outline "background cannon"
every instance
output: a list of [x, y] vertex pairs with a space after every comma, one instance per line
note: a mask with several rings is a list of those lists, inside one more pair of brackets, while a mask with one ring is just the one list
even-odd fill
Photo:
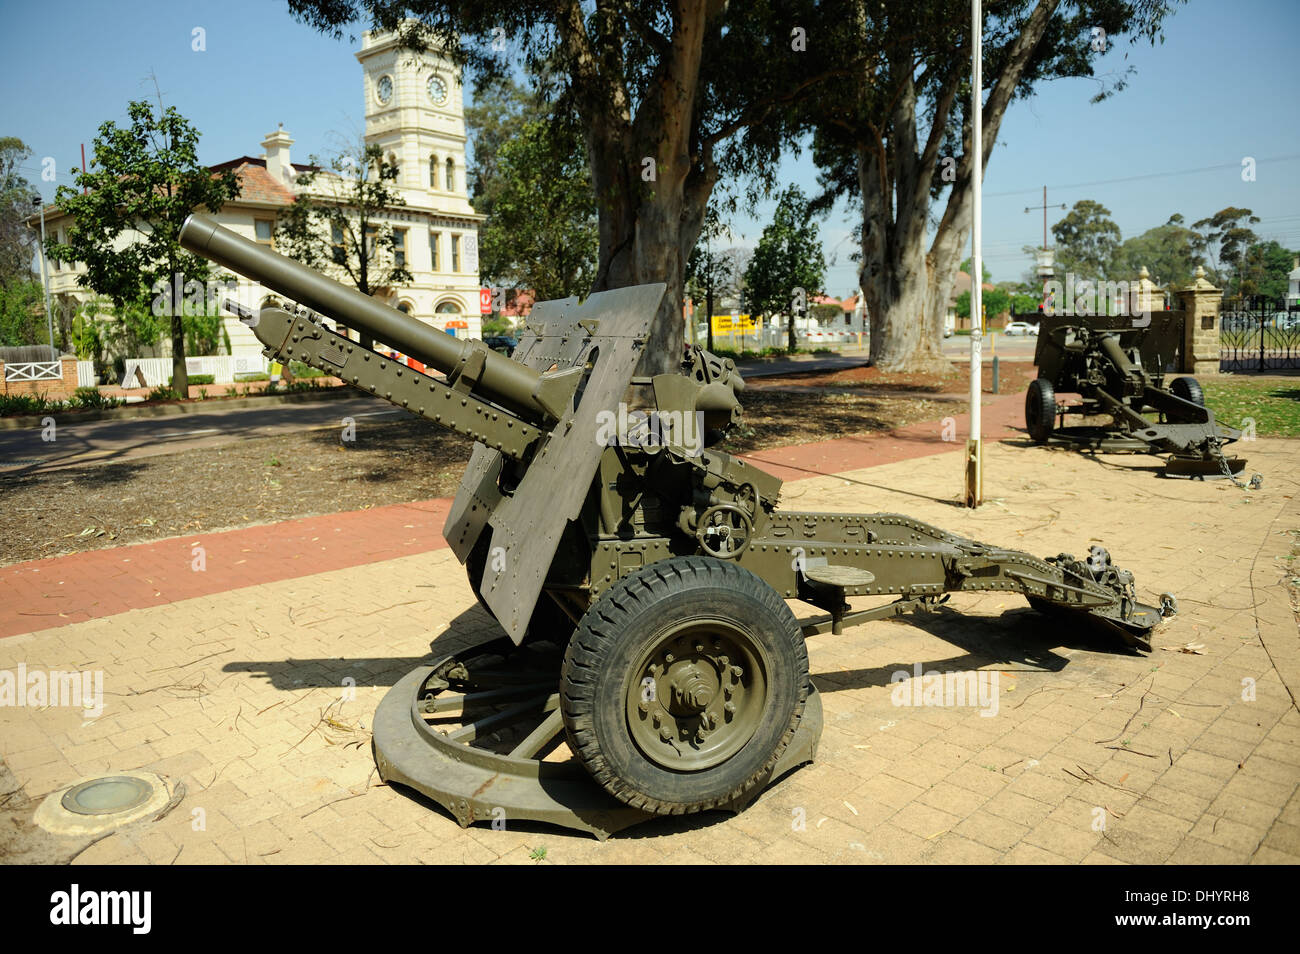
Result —
[[[181, 243], [298, 303], [267, 306], [248, 321], [275, 360], [299, 360], [477, 441], [443, 531], [475, 593], [506, 634], [468, 656], [451, 656], [415, 670], [387, 694], [374, 718], [374, 748], [381, 776], [424, 792], [461, 821], [538, 818], [602, 835], [650, 816], [744, 807], [775, 776], [812, 758], [821, 726], [820, 704], [809, 680], [805, 637], [937, 605], [951, 592], [1008, 591], [1023, 594], [1033, 606], [1100, 629], [1131, 649], [1150, 650], [1150, 630], [1175, 607], [1168, 595], [1156, 607], [1137, 600], [1132, 576], [1095, 545], [1083, 560], [1064, 553], [1047, 559], [970, 540], [902, 515], [793, 512], [778, 508], [781, 481], [715, 446], [740, 417], [741, 378], [731, 362], [690, 347], [678, 372], [639, 378], [634, 372], [665, 286], [645, 285], [535, 305], [511, 358], [493, 353], [481, 342], [457, 340], [193, 215], [181, 231]], [[445, 379], [414, 371], [336, 333], [330, 322], [358, 328], [443, 372]], [[798, 621], [787, 601], [807, 603], [825, 615]]]
[[[1166, 456], [1165, 473], [1169, 476], [1234, 479], [1244, 469], [1245, 459], [1225, 456], [1222, 447], [1240, 438], [1240, 432], [1216, 422], [1195, 377], [1176, 377], [1165, 387], [1166, 368], [1175, 367], [1181, 340], [1181, 323], [1159, 311], [1142, 318], [1041, 316], [1035, 356], [1039, 374], [1027, 391], [1025, 409], [1026, 429], [1033, 440], [1108, 452], [1143, 452]], [[1063, 424], [1068, 412], [1086, 417], [1109, 416], [1107, 424]], [[1078, 393], [1083, 402], [1067, 407], [1056, 399], [1063, 393]]]

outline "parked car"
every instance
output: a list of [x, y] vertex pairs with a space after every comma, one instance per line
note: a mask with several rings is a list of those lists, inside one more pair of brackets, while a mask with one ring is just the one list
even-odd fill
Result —
[[483, 340], [492, 350], [502, 353], [509, 357], [512, 354], [518, 343], [515, 338], [508, 336], [489, 336]]
[[1007, 324], [1004, 329], [1004, 334], [1008, 336], [1035, 336], [1039, 333], [1039, 329], [1038, 325], [1020, 321], [1014, 321]]

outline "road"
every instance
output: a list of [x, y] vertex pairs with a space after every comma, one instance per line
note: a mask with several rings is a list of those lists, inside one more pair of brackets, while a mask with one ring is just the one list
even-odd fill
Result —
[[409, 413], [378, 398], [359, 395], [300, 402], [278, 402], [268, 399], [265, 406], [222, 408], [217, 402], [209, 409], [183, 415], [78, 421], [75, 414], [55, 414], [53, 434], [41, 427], [0, 431], [0, 473], [38, 472], [85, 464], [111, 462], [152, 456], [305, 430], [343, 426], [343, 419], [397, 419]]
[[[994, 354], [1005, 360], [1032, 360], [1035, 352], [1037, 336], [1007, 336], [1001, 332], [994, 335], [985, 335], [982, 352], [984, 360], [990, 360]], [[966, 335], [955, 335], [943, 340], [943, 355], [950, 360], [964, 362], [969, 360], [970, 340]]]
[[[391, 406], [380, 399], [359, 395], [290, 403], [267, 400], [265, 405], [222, 407], [220, 402], [185, 415], [85, 421], [72, 414], [55, 414], [53, 434], [43, 427], [0, 431], [0, 473], [39, 472], [67, 467], [140, 458], [306, 430], [343, 426], [343, 419], [398, 419], [409, 412]], [[854, 350], [836, 354], [744, 363], [741, 370], [746, 377], [764, 377], [866, 365], [867, 352]], [[999, 334], [994, 342], [985, 339], [985, 360], [995, 353], [1012, 360], [1032, 359], [1035, 338], [1008, 338]], [[944, 340], [944, 356], [958, 362], [969, 356], [969, 340], [961, 335]]]

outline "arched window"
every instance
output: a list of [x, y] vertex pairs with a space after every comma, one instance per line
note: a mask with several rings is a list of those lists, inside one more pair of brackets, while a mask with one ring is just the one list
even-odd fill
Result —
[[432, 191], [437, 188], [437, 179], [438, 161], [436, 155], [430, 155], [429, 160], [429, 187]]
[[459, 315], [461, 312], [461, 306], [455, 301], [444, 301], [436, 307], [436, 314], [443, 315]]
[[397, 310], [407, 315], [411, 314], [413, 309], [411, 303], [407, 301], [402, 301], [396, 306]]
[[445, 168], [445, 185], [446, 191], [455, 192], [455, 165], [453, 159], [449, 157], [446, 161]]

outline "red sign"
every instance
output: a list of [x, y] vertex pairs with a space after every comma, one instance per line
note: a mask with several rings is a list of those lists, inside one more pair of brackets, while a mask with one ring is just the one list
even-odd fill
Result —
[[490, 314], [492, 311], [492, 291], [488, 288], [481, 288], [479, 294], [480, 310], [481, 314]]

